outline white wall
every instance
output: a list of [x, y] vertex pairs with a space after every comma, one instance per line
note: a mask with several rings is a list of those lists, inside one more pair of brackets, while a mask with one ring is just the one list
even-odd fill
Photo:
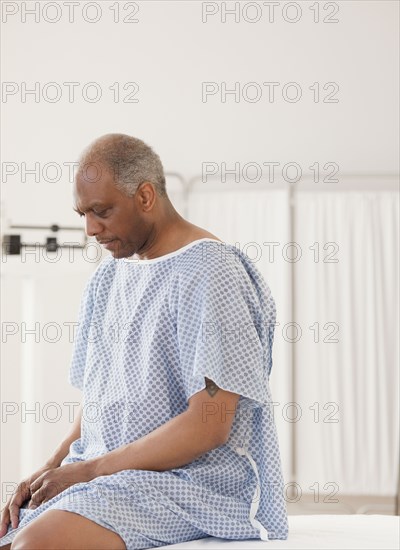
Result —
[[[82, 148], [99, 135], [109, 132], [124, 132], [145, 139], [160, 154], [166, 170], [178, 171], [187, 178], [200, 174], [202, 162], [233, 163], [297, 162], [305, 173], [313, 163], [336, 162], [342, 173], [392, 173], [398, 171], [398, 93], [396, 33], [399, 9], [397, 1], [338, 1], [337, 23], [313, 23], [312, 2], [301, 2], [302, 16], [297, 23], [286, 22], [282, 15], [286, 2], [277, 7], [274, 22], [269, 24], [267, 8], [260, 1], [261, 19], [253, 24], [244, 20], [254, 17], [254, 9], [243, 12], [244, 3], [240, 3], [239, 23], [230, 15], [221, 23], [222, 4], [213, 3], [220, 12], [202, 22], [202, 2], [139, 2], [138, 23], [113, 23], [112, 2], [100, 2], [102, 15], [98, 23], [87, 23], [82, 17], [94, 18], [95, 10], [85, 9], [86, 2], [76, 9], [75, 22], [69, 24], [67, 7], [60, 2], [60, 22], [46, 23], [57, 15], [55, 9], [43, 8], [50, 2], [40, 2], [36, 23], [32, 14], [23, 22], [22, 4], [33, 7], [34, 2], [2, 2], [3, 20], [2, 81], [16, 83], [17, 94], [3, 97], [3, 162], [25, 163], [29, 169], [38, 161], [41, 169], [49, 162], [74, 162]], [[71, 210], [67, 168], [58, 183], [35, 183], [32, 175], [20, 189], [21, 166], [15, 177], [3, 177], [3, 200], [13, 221], [43, 223], [79, 221]], [[249, 82], [258, 83], [264, 90], [261, 99], [254, 104], [241, 98], [237, 104], [231, 94], [223, 104], [219, 93], [202, 102], [202, 82], [225, 83], [229, 89], [238, 81], [241, 89]], [[62, 99], [54, 103], [28, 95], [23, 104], [22, 82], [30, 89], [38, 81], [41, 94], [48, 82], [56, 82], [62, 89]], [[315, 82], [322, 87], [327, 81], [339, 84], [338, 103], [314, 103], [309, 88]], [[115, 103], [109, 86], [116, 83], [137, 82], [139, 103]], [[282, 84], [297, 81], [304, 94], [296, 104], [282, 100]], [[82, 99], [83, 85], [96, 81], [102, 89], [102, 99], [95, 104]], [[276, 100], [270, 104], [263, 82], [281, 82]], [[75, 102], [69, 103], [65, 82], [78, 82]], [[18, 6], [18, 13], [6, 16], [5, 9], [9, 4]], [[321, 19], [331, 12], [320, 2]], [[121, 2], [121, 17], [130, 11], [125, 2]], [[294, 18], [295, 12], [287, 8], [287, 17]], [[47, 178], [58, 176], [50, 169]], [[48, 98], [56, 91], [48, 88]], [[21, 191], [28, 200], [23, 204]]]

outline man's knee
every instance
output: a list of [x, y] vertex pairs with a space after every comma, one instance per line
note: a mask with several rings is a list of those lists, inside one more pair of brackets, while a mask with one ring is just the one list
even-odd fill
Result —
[[43, 516], [34, 520], [19, 531], [14, 538], [11, 545], [11, 550], [54, 550], [57, 548], [63, 548], [62, 541], [58, 541], [59, 538], [56, 525], [50, 527], [51, 523], [47, 522], [43, 523]]
[[24, 527], [15, 537], [11, 546], [11, 550], [64, 550], [67, 548], [83, 548], [99, 550], [101, 549], [118, 550], [127, 550], [121, 537], [114, 532], [103, 527], [77, 514], [60, 510], [48, 510], [30, 524]]

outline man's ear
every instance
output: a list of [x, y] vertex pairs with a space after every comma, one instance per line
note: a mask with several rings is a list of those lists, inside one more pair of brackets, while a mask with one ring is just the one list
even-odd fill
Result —
[[156, 197], [156, 192], [154, 186], [151, 182], [143, 182], [139, 187], [137, 191], [138, 196], [142, 206], [145, 211], [149, 211], [153, 207]]

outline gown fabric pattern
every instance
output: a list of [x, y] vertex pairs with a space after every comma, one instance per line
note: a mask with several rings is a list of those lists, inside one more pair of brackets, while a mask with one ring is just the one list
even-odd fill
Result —
[[75, 512], [119, 534], [129, 550], [150, 548], [212, 536], [234, 540], [255, 539], [287, 539], [288, 525], [278, 439], [271, 409], [272, 399], [269, 386], [276, 308], [270, 289], [255, 265], [236, 246], [203, 237], [173, 252], [150, 260], [105, 257], [86, 283], [82, 297], [69, 374], [70, 383], [83, 391], [81, 437], [72, 443], [61, 465], [96, 457], [142, 437], [187, 409], [189, 398], [205, 388], [205, 377], [211, 378], [221, 389], [241, 394], [235, 411], [216, 410], [211, 398], [204, 415], [235, 415], [228, 441], [184, 466], [165, 471], [125, 470], [71, 486], [35, 509], [20, 508], [20, 525], [15, 529], [9, 528], [0, 545], [11, 542], [17, 532], [45, 511], [57, 509]]

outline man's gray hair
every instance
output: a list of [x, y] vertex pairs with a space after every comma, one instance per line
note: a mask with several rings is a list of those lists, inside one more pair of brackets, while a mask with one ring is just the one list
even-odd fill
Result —
[[133, 196], [142, 182], [149, 182], [153, 184], [158, 195], [163, 197], [167, 197], [164, 171], [160, 158], [152, 149], [140, 139], [124, 134], [107, 134], [97, 139], [86, 148], [80, 157], [78, 172], [82, 171], [84, 167], [94, 163], [104, 164], [113, 176], [116, 187], [127, 196]]

